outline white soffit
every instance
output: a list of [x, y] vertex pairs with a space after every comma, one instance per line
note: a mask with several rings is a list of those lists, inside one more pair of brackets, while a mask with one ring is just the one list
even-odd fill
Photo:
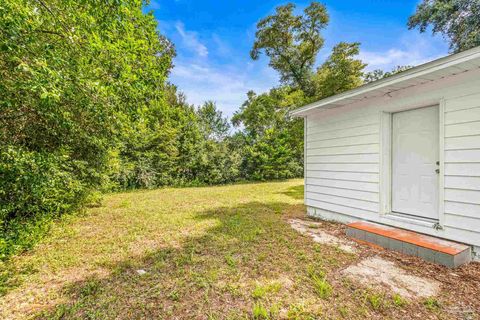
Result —
[[292, 111], [292, 116], [302, 117], [306, 115], [311, 111], [315, 109], [328, 109], [342, 106], [363, 100], [371, 98], [383, 96], [396, 91], [437, 80], [450, 76], [476, 69], [480, 69], [480, 47], [476, 47], [466, 51], [441, 58], [415, 67], [390, 77], [375, 81], [351, 90], [345, 92], [307, 105]]

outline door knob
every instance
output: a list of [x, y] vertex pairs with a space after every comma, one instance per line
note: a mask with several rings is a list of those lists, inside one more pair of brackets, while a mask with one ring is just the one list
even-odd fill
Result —
[[435, 171], [438, 175], [440, 173], [440, 169], [436, 169]]
[[438, 161], [436, 161], [436, 165], [440, 165], [440, 162]]

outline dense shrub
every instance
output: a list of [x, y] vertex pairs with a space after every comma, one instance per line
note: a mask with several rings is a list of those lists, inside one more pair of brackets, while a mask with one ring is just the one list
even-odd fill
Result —
[[288, 143], [289, 136], [289, 132], [281, 131], [277, 131], [270, 129], [254, 143], [246, 147], [245, 152], [244, 168], [247, 176], [253, 180], [264, 180], [285, 179], [299, 177], [303, 176], [303, 165], [300, 158], [295, 157], [295, 150], [290, 147]]
[[[129, 142], [145, 133], [151, 139], [142, 144], [152, 144], [150, 150], [160, 156], [144, 164], [140, 161], [134, 162], [133, 171], [142, 186], [149, 185], [152, 172], [148, 165], [154, 166], [155, 173], [172, 166], [170, 160], [159, 163], [169, 156], [168, 148], [175, 144], [174, 119], [164, 126], [162, 122], [172, 113], [165, 97], [166, 81], [174, 53], [172, 45], [158, 33], [153, 15], [143, 13], [143, 2], [139, 0], [76, 1], [72, 0], [5, 0], [0, 3], [0, 145], [0, 202], [1, 251], [4, 255], [27, 246], [31, 238], [39, 236], [46, 220], [79, 207], [87, 202], [92, 191], [103, 188], [113, 188], [117, 183], [110, 179], [114, 171], [128, 171], [129, 160], [122, 158], [121, 150]], [[126, 169], [115, 166], [115, 161], [126, 165]]]
[[[184, 95], [167, 81], [175, 51], [170, 41], [160, 34], [153, 14], [144, 12], [144, 0], [106, 0], [101, 2], [90, 0], [5, 0], [0, 3], [0, 159], [0, 259], [29, 247], [47, 230], [50, 220], [88, 204], [94, 191], [107, 192], [139, 188], [221, 184], [245, 180], [263, 180], [299, 177], [303, 175], [303, 120], [291, 118], [290, 111], [310, 101], [349, 89], [359, 84], [363, 63], [352, 58], [358, 53], [358, 44], [338, 44], [329, 59], [315, 71], [302, 72], [302, 76], [308, 76], [308, 91], [294, 81], [259, 95], [249, 91], [245, 102], [231, 120], [237, 128], [232, 134], [230, 124], [212, 101], [197, 107], [188, 104]], [[323, 11], [322, 7], [313, 4], [313, 9]]]
[[302, 91], [287, 87], [273, 88], [270, 92], [258, 95], [253, 92], [248, 92], [248, 99], [235, 114], [232, 120], [237, 127], [243, 126], [240, 136], [243, 141], [243, 145], [241, 169], [241, 175], [247, 180], [266, 180], [299, 177], [303, 176], [303, 121], [299, 119], [291, 119], [290, 111], [302, 105], [306, 100]]
[[31, 246], [47, 227], [47, 220], [66, 212], [76, 209], [83, 203], [88, 194], [87, 190], [75, 176], [75, 165], [81, 165], [69, 160], [67, 155], [27, 151], [12, 147], [1, 147], [0, 152], [0, 259], [19, 249]]

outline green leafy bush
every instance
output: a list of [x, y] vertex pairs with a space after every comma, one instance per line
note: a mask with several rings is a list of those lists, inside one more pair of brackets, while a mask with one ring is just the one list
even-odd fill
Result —
[[[331, 55], [316, 71], [311, 70], [320, 46], [313, 46], [299, 79], [291, 79], [263, 94], [247, 93], [247, 100], [234, 115], [231, 123], [239, 129], [231, 134], [230, 124], [211, 100], [198, 107], [188, 104], [185, 97], [168, 79], [175, 53], [173, 44], [158, 31], [156, 20], [152, 13], [145, 12], [145, 0], [76, 1], [72, 0], [4, 0], [0, 6], [0, 139], [3, 143], [0, 148], [0, 259], [29, 247], [48, 229], [49, 222], [64, 213], [73, 211], [91, 201], [95, 191], [107, 192], [139, 188], [222, 184], [245, 180], [269, 180], [303, 176], [303, 121], [290, 116], [292, 110], [312, 101], [350, 89], [360, 84], [364, 64], [354, 58], [358, 53], [358, 44], [341, 43], [334, 48]], [[266, 18], [280, 21], [287, 17], [285, 34], [302, 32], [303, 28], [290, 28], [293, 6], [287, 5], [276, 10], [288, 14]], [[305, 13], [304, 23], [326, 16], [325, 7], [313, 3]], [[319, 40], [323, 22], [307, 26]], [[272, 43], [257, 38], [256, 50], [267, 49]], [[300, 47], [292, 43], [293, 48], [285, 48], [293, 60]], [[284, 75], [284, 68], [276, 64], [275, 69]], [[259, 31], [266, 26], [260, 23]]]
[[74, 175], [75, 163], [70, 161], [67, 156], [27, 151], [22, 149], [9, 146], [0, 148], [0, 210], [0, 258], [5, 258], [10, 254], [29, 247], [47, 230], [49, 220], [63, 213], [77, 209], [83, 203], [89, 191]]
[[[170, 42], [157, 31], [154, 15], [143, 13], [143, 2], [139, 0], [106, 0], [101, 3], [92, 1], [52, 0], [39, 2], [34, 0], [5, 0], [0, 3], [0, 116], [0, 230], [0, 253], [3, 257], [27, 247], [47, 228], [48, 221], [82, 206], [88, 201], [93, 190], [115, 188], [118, 184], [110, 178], [114, 171], [128, 173], [127, 179], [135, 179], [139, 186], [148, 187], [159, 179], [160, 173], [174, 171], [170, 150], [175, 138], [175, 110], [167, 104], [165, 97], [167, 75], [171, 67], [174, 50]], [[144, 155], [132, 161], [120, 153], [134, 140], [142, 139], [141, 151]], [[120, 163], [129, 166], [132, 162], [132, 170], [115, 166], [115, 152]]]

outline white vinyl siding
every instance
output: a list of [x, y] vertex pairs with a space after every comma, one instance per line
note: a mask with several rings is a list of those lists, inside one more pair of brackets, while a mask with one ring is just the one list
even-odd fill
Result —
[[476, 149], [480, 149], [480, 138], [479, 140], [477, 136], [467, 136], [463, 137], [457, 137], [445, 138], [445, 149], [448, 150], [455, 150]]
[[311, 180], [315, 180], [312, 178], [331, 179], [337, 181], [363, 182], [369, 182], [373, 183], [378, 186], [379, 175], [377, 174], [366, 173], [346, 172], [339, 172], [317, 171], [307, 171], [306, 177], [307, 177]]
[[372, 134], [360, 136], [347, 137], [338, 139], [322, 140], [315, 140], [312, 136], [308, 137], [307, 135], [307, 142], [309, 143], [308, 147], [310, 151], [310, 149], [331, 147], [335, 147], [342, 146], [342, 147], [349, 146], [364, 146], [373, 144], [378, 143], [378, 133], [374, 133], [376, 134]]
[[[352, 190], [357, 190], [373, 192], [378, 192], [379, 187], [378, 182], [351, 181], [338, 179], [335, 177], [327, 178], [329, 179], [323, 178], [310, 178], [309, 176], [307, 185], [320, 186], [324, 186], [334, 188], [338, 188]], [[335, 172], [329, 172], [335, 174]]]
[[480, 121], [476, 121], [472, 122], [446, 125], [445, 130], [445, 136], [446, 138], [453, 137], [461, 137], [476, 136], [480, 135]]
[[476, 238], [480, 238], [480, 95], [476, 94], [454, 99], [446, 100], [445, 119], [445, 227], [449, 229], [466, 230], [476, 234]]
[[333, 155], [351, 155], [374, 154], [378, 154], [379, 150], [378, 144], [363, 144], [365, 145], [342, 146], [333, 147], [315, 148], [310, 148], [309, 156], [320, 155], [332, 156]]
[[[341, 214], [353, 221], [362, 219], [408, 229], [473, 245], [480, 246], [480, 70], [470, 75], [464, 74], [454, 78], [433, 81], [428, 84], [408, 88], [384, 97], [368, 99], [336, 108], [314, 110], [305, 117], [305, 202], [311, 214], [319, 214], [323, 212]], [[442, 183], [439, 220], [444, 229], [436, 230], [430, 225], [423, 225], [411, 220], [398, 220], [389, 213], [384, 203], [388, 198], [390, 184], [384, 182], [384, 175], [390, 175], [389, 169], [381, 173], [381, 168], [388, 167], [389, 156], [385, 157], [385, 146], [392, 139], [384, 135], [386, 115], [401, 111], [441, 104], [443, 112], [440, 116], [442, 138], [440, 140], [443, 152], [440, 158], [443, 162]]]
[[445, 179], [445, 188], [457, 189], [472, 190], [479, 190], [480, 192], [480, 177], [476, 177], [446, 176]]
[[356, 216], [367, 217], [372, 214], [372, 212], [367, 210], [363, 210], [356, 207], [351, 207], [345, 204], [341, 205], [336, 204], [327, 202], [325, 201], [320, 201], [311, 199], [307, 199], [306, 205], [322, 209], [329, 211], [341, 213], [347, 215], [352, 215], [353, 212]]
[[306, 155], [307, 174], [306, 179], [306, 201], [308, 205], [326, 210], [349, 214], [353, 209], [359, 214], [371, 214], [379, 211], [379, 117], [378, 113], [363, 114], [353, 113], [354, 117], [341, 113], [336, 116], [325, 119], [318, 117], [307, 118]]

